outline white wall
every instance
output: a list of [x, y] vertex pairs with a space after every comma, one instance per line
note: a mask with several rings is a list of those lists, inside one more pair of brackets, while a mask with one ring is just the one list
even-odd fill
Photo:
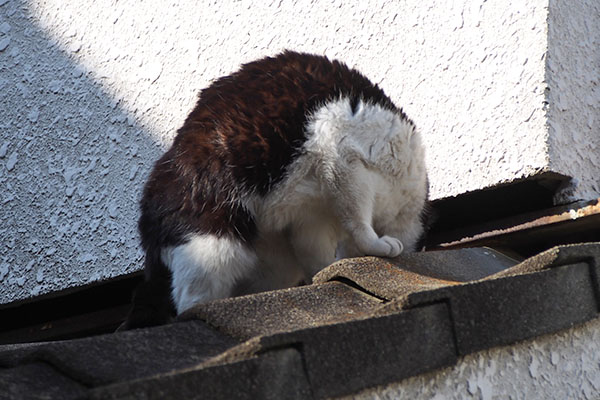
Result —
[[555, 334], [547, 335], [511, 346], [497, 348], [476, 353], [464, 357], [454, 366], [407, 379], [399, 383], [368, 389], [350, 398], [357, 400], [375, 399], [380, 400], [407, 399], [455, 400], [532, 399], [556, 400], [575, 399], [597, 400], [600, 392], [600, 319], [595, 319], [583, 325]]
[[573, 187], [564, 194], [568, 198], [590, 199], [598, 197], [600, 192], [600, 3], [596, 0], [579, 0], [575, 2], [564, 0], [550, 0], [548, 28], [548, 46], [546, 76], [549, 89], [548, 94], [549, 164], [551, 169], [575, 178]]
[[[413, 118], [422, 131], [428, 148], [432, 199], [451, 196], [549, 169], [576, 174], [580, 184], [570, 197], [596, 197], [600, 191], [594, 180], [600, 169], [595, 147], [598, 143], [598, 107], [597, 70], [599, 55], [596, 0], [580, 1], [566, 8], [567, 0], [509, 1], [374, 1], [349, 2], [325, 0], [256, 2], [252, 1], [157, 1], [67, 2], [60, 0], [0, 0], [0, 232], [0, 304], [140, 269], [141, 265], [136, 228], [138, 198], [146, 175], [192, 107], [198, 91], [216, 77], [233, 71], [241, 63], [288, 48], [325, 54], [355, 66], [380, 85]], [[562, 22], [551, 13], [564, 13], [567, 19], [575, 13], [577, 23]], [[573, 82], [590, 89], [581, 97]], [[570, 113], [558, 112], [557, 104], [569, 106]], [[584, 37], [585, 51], [573, 50]], [[585, 118], [572, 125], [583, 109]], [[557, 43], [549, 52], [548, 37]], [[560, 43], [568, 36], [568, 52]], [[561, 69], [560, 78], [555, 79], [552, 71]]]

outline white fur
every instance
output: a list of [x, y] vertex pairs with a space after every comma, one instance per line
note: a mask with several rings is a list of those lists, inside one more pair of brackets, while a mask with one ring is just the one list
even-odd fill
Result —
[[424, 154], [419, 133], [411, 125], [396, 114], [377, 105], [360, 102], [354, 114], [347, 97], [323, 105], [313, 113], [306, 128], [307, 136], [302, 155], [294, 161], [282, 183], [264, 198], [248, 194], [246, 207], [254, 216], [258, 230], [258, 238], [251, 248], [233, 239], [218, 238], [208, 235], [195, 236], [185, 245], [163, 250], [163, 259], [173, 272], [173, 296], [179, 313], [195, 303], [232, 295], [236, 282], [245, 281], [245, 292], [251, 292], [291, 286], [303, 278], [308, 283], [314, 274], [338, 258], [362, 255], [395, 257], [405, 249], [412, 249], [422, 232], [420, 215], [426, 196], [426, 176]]
[[178, 314], [195, 304], [219, 298], [230, 296], [232, 288], [237, 281], [253, 271], [257, 263], [256, 255], [242, 243], [235, 239], [219, 238], [213, 235], [192, 235], [186, 243], [179, 246], [163, 248], [161, 254], [162, 260], [170, 269], [172, 273], [172, 295]]
[[[420, 215], [427, 193], [425, 162], [420, 136], [410, 123], [402, 119], [396, 114], [379, 106], [361, 102], [353, 114], [349, 99], [343, 98], [324, 105], [313, 114], [306, 129], [308, 134], [303, 153], [290, 168], [291, 173], [280, 187], [265, 199], [259, 199], [253, 208], [260, 227], [267, 230], [291, 229], [295, 238], [319, 238], [320, 247], [308, 246], [304, 243], [292, 242], [302, 258], [321, 258], [320, 264], [315, 259], [307, 272], [309, 276], [334, 260], [335, 250], [338, 246], [338, 257], [352, 255], [397, 256], [406, 247], [411, 250], [422, 232]], [[317, 257], [314, 248], [319, 248]]]

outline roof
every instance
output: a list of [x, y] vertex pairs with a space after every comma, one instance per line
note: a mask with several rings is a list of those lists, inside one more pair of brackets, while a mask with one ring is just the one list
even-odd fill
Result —
[[343, 260], [320, 272], [311, 285], [215, 301], [195, 307], [182, 315], [177, 322], [169, 325], [63, 341], [0, 346], [0, 398], [155, 398], [324, 398], [353, 393], [368, 387], [399, 381], [407, 377], [453, 364], [466, 354], [560, 330], [598, 317], [600, 295], [600, 242], [556, 247], [520, 262], [487, 248], [477, 248], [406, 254], [394, 259], [363, 258]]

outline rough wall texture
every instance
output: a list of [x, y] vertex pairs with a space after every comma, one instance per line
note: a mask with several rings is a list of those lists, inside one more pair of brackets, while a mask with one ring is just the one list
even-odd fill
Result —
[[512, 346], [493, 349], [466, 356], [453, 367], [408, 379], [396, 384], [370, 389], [349, 398], [364, 400], [371, 399], [385, 400], [398, 399], [409, 399], [456, 400], [469, 399], [487, 400], [498, 399], [583, 399], [596, 400], [600, 391], [600, 319], [596, 319], [582, 326], [570, 329], [558, 334], [548, 335]]
[[[319, 53], [345, 60], [381, 85], [421, 128], [428, 148], [432, 199], [446, 197], [548, 169], [551, 155], [570, 143], [572, 135], [584, 135], [576, 154], [585, 156], [585, 131], [562, 131], [563, 122], [553, 124], [553, 133], [567, 141], [549, 140], [545, 106], [548, 76], [546, 71], [548, 0], [531, 2], [442, 1], [370, 1], [350, 2], [317, 0], [279, 2], [217, 1], [124, 1], [79, 3], [56, 0], [0, 0], [0, 188], [0, 242], [0, 304], [142, 268], [136, 233], [137, 201], [145, 176], [191, 108], [198, 90], [215, 78], [236, 69], [240, 63], [288, 48]], [[597, 158], [572, 169], [568, 156], [555, 165], [581, 175], [584, 186], [596, 170], [583, 170], [597, 163]], [[598, 60], [597, 48], [586, 47], [586, 55], [569, 48], [577, 56], [580, 69], [590, 73], [585, 56]], [[555, 47], [550, 67], [560, 68], [562, 58], [572, 56]], [[583, 122], [597, 130], [600, 118], [589, 112]], [[573, 27], [571, 23], [556, 23], [550, 36], [563, 36], [561, 29]], [[549, 9], [586, 19], [567, 7], [554, 5]], [[581, 100], [570, 92], [556, 101], [566, 104]], [[581, 192], [588, 197], [599, 195], [597, 186]], [[597, 88], [594, 96], [587, 97], [597, 115]], [[588, 31], [573, 33], [573, 43]], [[572, 84], [565, 78], [557, 81], [556, 86]], [[593, 7], [594, 0], [576, 3]], [[587, 24], [587, 30], [597, 32], [598, 27]]]
[[587, 199], [598, 197], [600, 192], [600, 5], [597, 0], [580, 0], [575, 8], [572, 1], [564, 0], [551, 0], [548, 25], [548, 45], [546, 79], [548, 83], [548, 122], [550, 145], [549, 151], [550, 169], [557, 171], [574, 178], [573, 183], [563, 194], [563, 198], [578, 198]]

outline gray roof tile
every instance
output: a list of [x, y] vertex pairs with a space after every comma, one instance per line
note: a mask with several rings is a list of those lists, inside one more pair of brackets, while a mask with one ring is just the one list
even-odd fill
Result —
[[596, 300], [590, 280], [589, 266], [583, 263], [577, 263], [562, 267], [548, 269], [533, 273], [498, 279], [490, 279], [439, 290], [415, 293], [395, 303], [391, 303], [378, 312], [390, 312], [394, 309], [410, 309], [419, 305], [441, 302], [448, 304], [455, 331], [459, 354], [464, 355], [483, 349], [511, 343], [528, 338], [566, 328], [578, 323], [584, 322], [596, 316], [597, 310]]
[[301, 352], [293, 348], [287, 348], [272, 351], [249, 359], [216, 366], [191, 368], [138, 380], [92, 389], [89, 394], [89, 399], [171, 399], [175, 398], [186, 399], [213, 399], [217, 400], [246, 399], [250, 400], [261, 399], [306, 399], [314, 397], [304, 371]]
[[279, 348], [287, 344], [298, 346], [302, 351], [309, 381], [317, 398], [336, 396], [354, 392], [365, 387], [365, 382], [369, 382], [369, 386], [383, 384], [395, 381], [436, 368], [446, 366], [456, 362], [457, 354], [452, 333], [452, 326], [447, 308], [444, 304], [435, 304], [419, 309], [378, 317], [307, 329], [287, 334], [281, 334], [261, 338], [262, 349]]
[[255, 336], [272, 334], [280, 332], [287, 332], [309, 327], [342, 322], [368, 316], [374, 310], [381, 305], [382, 301], [344, 284], [337, 282], [329, 282], [317, 285], [312, 285], [219, 300], [197, 306], [180, 316], [180, 320], [203, 320], [220, 331], [237, 338], [244, 340]]
[[369, 257], [342, 260], [328, 267], [315, 276], [314, 281], [320, 283], [330, 280], [342, 278], [350, 280], [368, 292], [385, 299], [390, 300], [405, 296], [410, 293], [434, 289], [480, 279], [514, 266], [517, 262], [491, 249], [483, 248], [466, 249], [404, 254], [394, 259], [384, 259]]
[[16, 365], [15, 367], [6, 369], [0, 369], [0, 399], [12, 400], [17, 399], [62, 399], [66, 400], [79, 398], [85, 394], [87, 388], [66, 376], [62, 373], [51, 366], [41, 362], [33, 362], [31, 363]]
[[[488, 249], [470, 249], [410, 254], [391, 260], [365, 258], [339, 261], [317, 275], [313, 285], [217, 301], [198, 306], [183, 315], [180, 322], [172, 325], [62, 342], [8, 348], [0, 352], [0, 365], [5, 367], [0, 376], [0, 392], [15, 393], [26, 389], [27, 377], [42, 367], [41, 376], [61, 375], [55, 381], [77, 395], [82, 389], [93, 398], [320, 398], [348, 394], [370, 386], [397, 381], [406, 377], [454, 363], [459, 357], [481, 349], [512, 343], [526, 338], [552, 332], [598, 316], [600, 243], [554, 248], [520, 263]], [[8, 377], [22, 370], [25, 377], [13, 381]]]
[[237, 344], [235, 340], [213, 330], [200, 321], [195, 321], [185, 324], [178, 323], [150, 329], [142, 329], [67, 341], [53, 342], [30, 347], [22, 346], [14, 350], [0, 351], [0, 366], [7, 367], [43, 362], [54, 367], [74, 380], [88, 386], [96, 386], [148, 376], [159, 373], [193, 366]]

